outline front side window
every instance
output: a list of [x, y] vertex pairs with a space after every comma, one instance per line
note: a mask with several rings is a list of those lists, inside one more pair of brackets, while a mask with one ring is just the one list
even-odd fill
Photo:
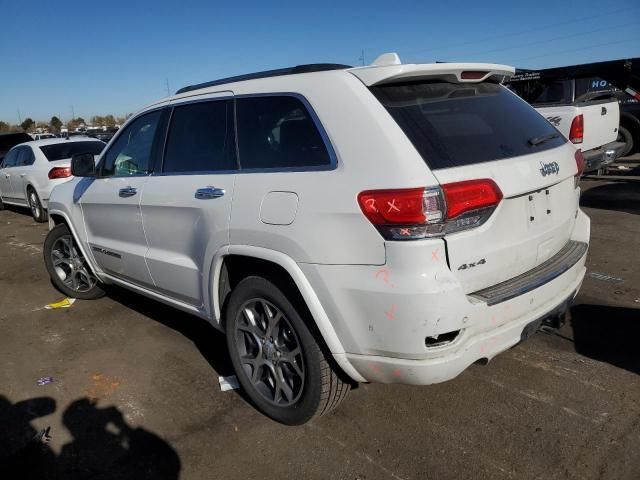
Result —
[[237, 165], [235, 153], [235, 141], [233, 133], [233, 103], [228, 100], [218, 100], [216, 101], [196, 103], [176, 107], [173, 112], [167, 138], [166, 150], [163, 165], [163, 171], [168, 173], [193, 172], [205, 172], [231, 170], [237, 169]]
[[101, 176], [120, 176], [143, 175], [151, 173], [153, 168], [152, 153], [155, 138], [162, 112], [158, 110], [141, 116], [128, 125], [118, 137], [116, 141], [106, 153], [101, 166]]
[[331, 159], [321, 135], [305, 105], [297, 97], [284, 96], [270, 96], [239, 98], [236, 105], [237, 119], [238, 143], [241, 168], [246, 169], [293, 168], [325, 166], [331, 164]]
[[4, 159], [2, 163], [2, 168], [7, 168], [15, 166], [18, 159], [19, 152], [22, 148], [14, 148], [14, 149], [8, 152]]
[[15, 166], [29, 166], [33, 164], [35, 160], [35, 157], [30, 147], [21, 147], [18, 158]]

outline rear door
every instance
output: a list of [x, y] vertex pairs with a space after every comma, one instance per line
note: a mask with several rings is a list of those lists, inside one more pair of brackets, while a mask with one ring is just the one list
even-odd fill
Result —
[[468, 294], [516, 276], [543, 262], [559, 251], [570, 238], [578, 205], [578, 191], [574, 186], [574, 176], [577, 172], [573, 146], [543, 117], [519, 97], [496, 83], [456, 84], [436, 80], [374, 87], [373, 92], [407, 135], [440, 183], [445, 184], [478, 179], [492, 179], [503, 193], [503, 199], [485, 223], [478, 227], [447, 234], [445, 238], [449, 265]]
[[102, 270], [117, 277], [145, 286], [154, 286], [145, 261], [147, 246], [140, 208], [142, 189], [149, 177], [161, 148], [159, 140], [163, 135], [165, 118], [161, 109], [140, 116], [124, 127], [110, 147], [102, 156], [98, 169], [99, 176], [91, 181], [80, 195], [80, 202], [82, 209], [89, 243], [95, 260]]
[[158, 290], [186, 303], [200, 307], [208, 302], [209, 271], [214, 253], [229, 242], [229, 221], [237, 166], [234, 131], [233, 98], [229, 91], [219, 94], [173, 105], [162, 166], [159, 172], [153, 175], [145, 185], [141, 200], [141, 207], [149, 249], [146, 255], [146, 262]]

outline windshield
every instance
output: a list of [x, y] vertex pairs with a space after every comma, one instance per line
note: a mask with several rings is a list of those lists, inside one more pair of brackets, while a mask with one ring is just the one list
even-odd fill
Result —
[[70, 142], [65, 142], [48, 145], [44, 145], [39, 147], [49, 161], [54, 161], [71, 158], [73, 155], [83, 153], [90, 153], [94, 155], [99, 155], [105, 146], [105, 143], [98, 141], [88, 141]]
[[567, 142], [551, 124], [528, 104], [499, 84], [486, 82], [469, 84], [457, 84], [438, 81], [417, 82], [377, 86], [370, 89], [396, 121], [431, 169], [437, 169], [461, 166], [535, 153], [559, 146]]

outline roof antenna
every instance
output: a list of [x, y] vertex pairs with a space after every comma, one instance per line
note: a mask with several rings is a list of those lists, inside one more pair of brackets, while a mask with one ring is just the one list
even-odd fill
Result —
[[377, 57], [369, 66], [382, 66], [399, 65], [402, 63], [398, 54], [394, 52], [384, 53]]

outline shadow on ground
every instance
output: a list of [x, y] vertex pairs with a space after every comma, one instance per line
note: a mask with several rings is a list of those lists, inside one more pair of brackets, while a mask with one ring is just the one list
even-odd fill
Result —
[[640, 214], [640, 182], [615, 182], [593, 187], [587, 190], [582, 193], [580, 201], [581, 206], [588, 207], [626, 212]]
[[601, 305], [581, 304], [571, 308], [571, 322], [576, 352], [580, 354], [596, 360], [602, 361], [640, 375], [640, 356], [638, 352], [638, 340], [640, 336], [640, 309]]
[[119, 409], [112, 407], [99, 408], [87, 398], [81, 398], [71, 403], [63, 413], [63, 423], [72, 436], [72, 440], [64, 446], [58, 456], [48, 446], [49, 435], [54, 436], [56, 431], [36, 431], [30, 423], [33, 419], [52, 414], [56, 408], [55, 400], [48, 397], [34, 398], [13, 404], [5, 397], [0, 394], [0, 468], [2, 478], [28, 480], [64, 479], [75, 480], [94, 479], [153, 480], [173, 480], [179, 478], [181, 463], [177, 452], [160, 437], [142, 428], [133, 428], [128, 425]]
[[133, 310], [178, 332], [193, 342], [203, 357], [218, 375], [227, 376], [235, 374], [229, 357], [225, 335], [214, 328], [210, 323], [205, 320], [128, 290], [114, 286], [108, 286], [108, 297], [129, 309]]

